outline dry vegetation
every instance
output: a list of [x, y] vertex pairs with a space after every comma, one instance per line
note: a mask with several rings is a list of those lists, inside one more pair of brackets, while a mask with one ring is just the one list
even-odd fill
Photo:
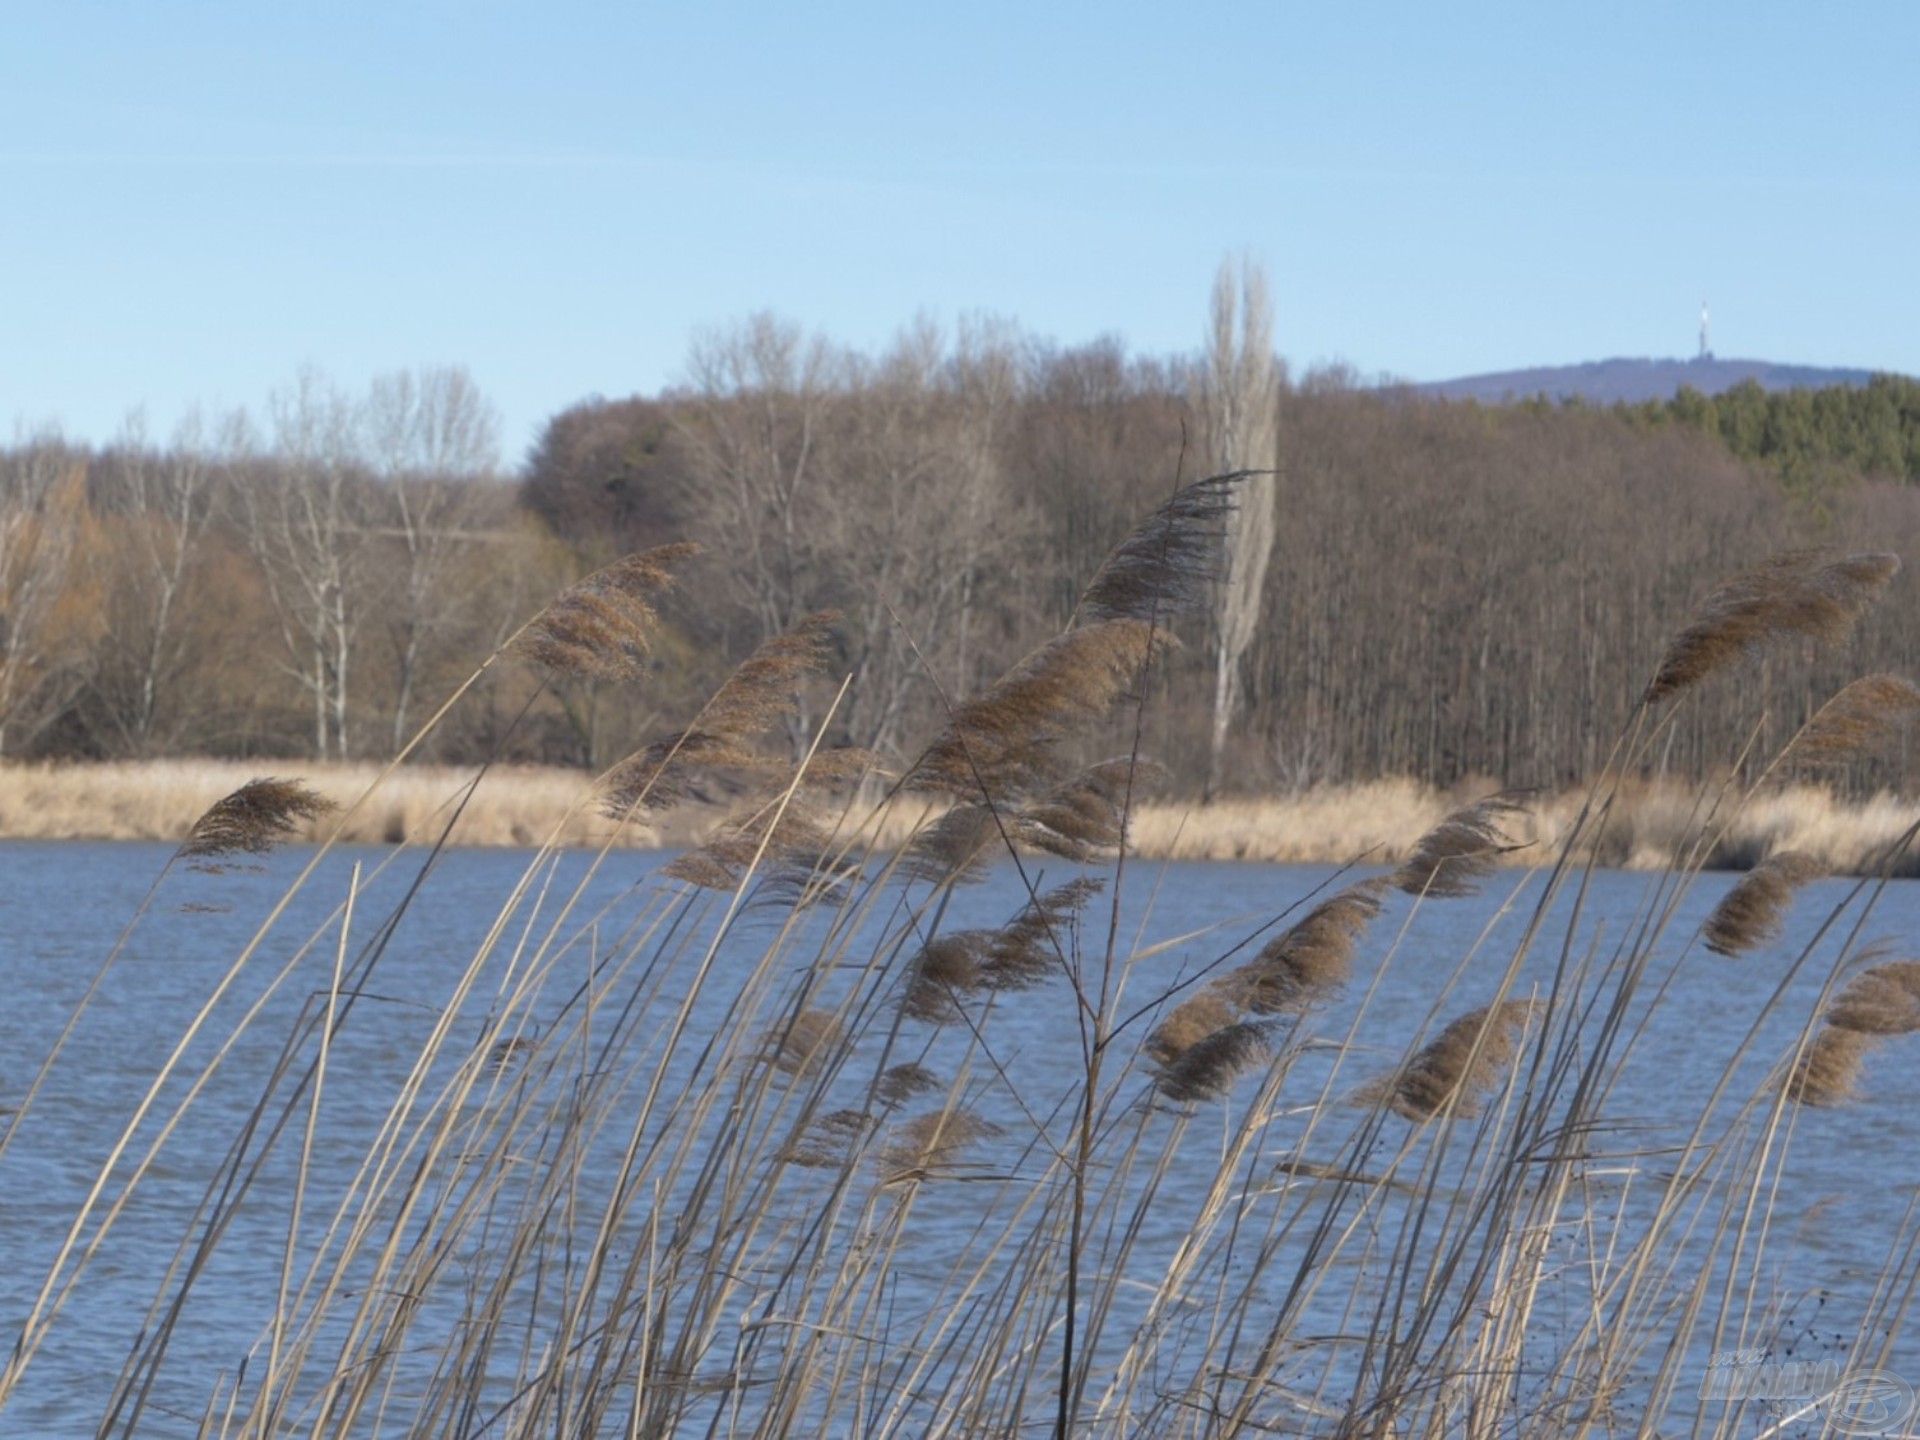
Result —
[[[1676, 918], [1702, 868], [1746, 847], [1803, 852], [1792, 877], [1872, 852], [1811, 789], [1782, 789], [1766, 764], [1691, 790], [1644, 780], [1693, 705], [1757, 658], [1854, 622], [1893, 573], [1885, 556], [1793, 557], [1724, 586], [1608, 705], [1619, 726], [1577, 797], [1445, 796], [1406, 786], [1307, 794], [1283, 818], [1227, 807], [1132, 814], [1165, 629], [1200, 592], [1218, 507], [1175, 503], [1120, 546], [1062, 632], [960, 699], [896, 772], [820, 743], [853, 697], [810, 618], [585, 786], [570, 779], [488, 776], [525, 794], [536, 852], [459, 974], [375, 1127], [328, 1134], [357, 1158], [318, 1187], [308, 1169], [332, 1052], [385, 956], [389, 918], [362, 913], [357, 877], [311, 936], [285, 936], [282, 904], [211, 982], [205, 1007], [138, 1096], [56, 1255], [0, 1373], [0, 1406], [60, 1335], [68, 1303], [115, 1259], [119, 1222], [161, 1168], [186, 1166], [207, 1185], [149, 1313], [126, 1315], [119, 1373], [77, 1402], [103, 1435], [156, 1426], [155, 1385], [192, 1391], [200, 1435], [798, 1435], [1503, 1436], [1751, 1432], [1751, 1411], [1697, 1409], [1685, 1357], [1770, 1343], [1777, 1328], [1774, 1203], [1795, 1130], [1858, 1096], [1873, 1053], [1920, 1026], [1911, 965], [1863, 953], [1853, 931], [1783, 959], [1789, 976], [1833, 966], [1789, 1050], [1749, 1055], [1789, 986], [1725, 986], [1728, 964]], [[1394, 868], [1283, 908], [1253, 928], [1186, 938], [1176, 978], [1121, 920], [1129, 829], [1145, 848], [1301, 846]], [[186, 842], [248, 848], [307, 824], [330, 845], [377, 821], [430, 839], [448, 774], [308, 775], [338, 810], [284, 780], [219, 798], [214, 772], [183, 770], [174, 783], [211, 805]], [[1673, 1096], [1683, 1134], [1651, 1155], [1609, 1105], [1670, 985], [1698, 969], [1754, 1022], [1699, 1093]], [[589, 832], [603, 843], [694, 796], [725, 815], [617, 928], [552, 880], [556, 845]], [[270, 1313], [219, 1368], [185, 1373], [170, 1345], [238, 1206], [286, 1209], [285, 1250], [253, 1261]], [[545, 664], [610, 675], [650, 652], [664, 609], [646, 560], [570, 592], [524, 630]], [[1397, 933], [1492, 881], [1500, 863], [1537, 869], [1513, 950], [1405, 957], [1392, 937], [1367, 976], [1355, 957], [1391, 902]], [[1864, 1370], [1902, 1353], [1917, 1216], [1888, 1224], [1884, 1281], [1868, 1294], [1845, 1362]], [[1575, 944], [1548, 917], [1595, 862], [1660, 865], [1609, 944]], [[257, 1100], [225, 1151], [169, 1144], [211, 1072], [243, 1055], [262, 1065]], [[279, 1046], [237, 1045], [261, 1007], [218, 1036], [198, 1033], [237, 980], [281, 956], [274, 983], [311, 994]], [[1377, 1026], [1372, 1004], [1414, 962], [1450, 978], [1414, 1030]], [[948, 910], [988, 867], [1020, 877], [1023, 902], [990, 927], [953, 929]], [[1016, 1015], [1072, 1062], [1065, 1091], [1038, 1094], [1025, 1078]], [[0, 1155], [63, 1081], [58, 1044], [0, 1132]], [[1723, 929], [1724, 950], [1752, 944], [1794, 889], [1784, 882]], [[1066, 885], [1029, 882], [1034, 851], [1099, 858]], [[1854, 720], [1822, 742], [1825, 762], [1858, 761], [1879, 732]], [[1350, 1027], [1326, 1027], [1323, 1001], [1344, 986], [1365, 992]], [[1550, 987], [1520, 988], [1533, 950], [1557, 954]], [[1886, 875], [1914, 836], [1902, 825], [1875, 861]], [[798, 759], [778, 731], [804, 716]], [[316, 884], [317, 852], [287, 893]]]
[[[299, 822], [292, 835], [308, 843], [330, 835], [345, 843], [431, 843], [439, 838], [459, 801], [466, 801], [447, 841], [452, 846], [682, 848], [707, 842], [726, 822], [726, 811], [694, 804], [613, 823], [595, 804], [607, 793], [582, 771], [563, 767], [497, 766], [481, 774], [460, 766], [410, 765], [395, 771], [339, 829], [325, 816]], [[1147, 859], [1398, 866], [1411, 858], [1421, 837], [1461, 802], [1463, 792], [1402, 780], [1320, 787], [1287, 795], [1207, 802], [1137, 799], [1129, 813], [1128, 852]], [[212, 803], [261, 775], [295, 772], [336, 802], [362, 794], [382, 772], [376, 764], [199, 760], [0, 765], [0, 839], [180, 841]], [[1708, 870], [1746, 870], [1780, 850], [1816, 856], [1822, 874], [1873, 875], [1911, 821], [1912, 804], [1887, 791], [1850, 799], [1818, 784], [1794, 783], [1752, 795], [1729, 819], [1700, 862]], [[1655, 871], [1666, 869], [1695, 837], [1699, 792], [1676, 782], [1624, 786], [1603, 829], [1581, 828], [1580, 853], [1609, 868]], [[1084, 781], [1074, 811], [1062, 818], [1057, 798], [1031, 808], [1017, 837], [1025, 848], [1084, 857], [1118, 842], [1113, 826], [1089, 815]], [[1576, 824], [1586, 791], [1529, 797], [1512, 845], [1489, 857], [1500, 865], [1530, 868], [1555, 851]], [[865, 832], [876, 849], [889, 850], [926, 835], [924, 820], [945, 806], [894, 805]], [[1904, 877], [1920, 871], [1920, 861], [1901, 855], [1892, 872]], [[1069, 844], [1055, 824], [1088, 838], [1088, 847]], [[976, 837], [982, 846], [1000, 841], [997, 833]]]

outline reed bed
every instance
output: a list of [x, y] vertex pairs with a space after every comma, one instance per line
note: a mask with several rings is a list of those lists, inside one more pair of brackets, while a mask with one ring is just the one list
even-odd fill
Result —
[[[1130, 811], [1129, 852], [1143, 859], [1344, 865], [1363, 856], [1386, 866], [1407, 861], [1420, 836], [1459, 803], [1463, 793], [1408, 778], [1321, 786], [1284, 794], [1206, 802], [1141, 798]], [[179, 842], [214, 802], [260, 775], [299, 775], [324, 796], [362, 795], [383, 770], [373, 763], [197, 759], [132, 762], [0, 764], [0, 839]], [[579, 770], [541, 766], [500, 766], [490, 770], [467, 802], [446, 842], [454, 846], [535, 848], [553, 835], [568, 848], [683, 849], [711, 839], [725, 815], [696, 805], [611, 823], [593, 810], [594, 777]], [[1703, 865], [1712, 870], [1746, 870], [1781, 849], [1812, 854], [1827, 875], [1870, 875], [1911, 820], [1914, 802], [1889, 792], [1847, 800], [1825, 785], [1801, 781], [1774, 787], [1751, 798], [1717, 839]], [[1677, 783], [1641, 782], [1622, 787], [1602, 833], [1581, 832], [1583, 849], [1608, 868], [1659, 872], [1688, 844], [1699, 789]], [[335, 837], [353, 844], [434, 844], [473, 773], [455, 767], [410, 764], [393, 773]], [[1589, 791], [1577, 789], [1529, 798], [1521, 832], [1525, 846], [1497, 856], [1496, 864], [1523, 869], [1535, 866], [1572, 830]], [[876, 816], [869, 835], [876, 849], [893, 850], [922, 835], [929, 811], [899, 804]], [[310, 843], [335, 833], [333, 820], [297, 823], [293, 836]], [[1894, 873], [1920, 874], [1920, 863], [1908, 856]]]
[[[1772, 1347], [1788, 1332], [1775, 1263], [1792, 1235], [1774, 1205], [1805, 1129], [1870, 1095], [1874, 1058], [1920, 1025], [1911, 967], [1868, 943], [1875, 901], [1915, 835], [1891, 798], [1852, 861], [1867, 877], [1757, 984], [1685, 917], [1700, 874], [1745, 846], [1846, 870], [1805, 789], [1729, 779], [1689, 795], [1636, 781], [1686, 698], [1777, 641], [1833, 640], [1862, 617], [1893, 566], [1888, 557], [1788, 555], [1713, 589], [1622, 710], [1614, 761], [1579, 797], [1439, 796], [1405, 785], [1300, 797], [1260, 850], [1252, 809], [1141, 810], [1138, 694], [1196, 601], [1238, 476], [1183, 489], [1113, 553], [1066, 631], [972, 698], [895, 773], [820, 743], [847, 686], [814, 618], [750, 662], [697, 714], [544, 812], [525, 864], [396, 1057], [378, 1114], [345, 1116], [327, 1102], [402, 923], [471, 817], [456, 789], [377, 863], [411, 879], [378, 905], [358, 864], [305, 932], [288, 920], [332, 846], [385, 819], [409, 772], [383, 769], [356, 792], [320, 773], [208, 798], [153, 895], [217, 846], [248, 853], [308, 825], [322, 842], [239, 950], [207, 970], [203, 1006], [157, 1058], [52, 1255], [0, 1373], [0, 1409], [32, 1378], [91, 1284], [141, 1258], [122, 1253], [125, 1217], [170, 1175], [201, 1186], [144, 1313], [125, 1315], [118, 1370], [73, 1404], [97, 1435], [790, 1436], [1452, 1436], [1777, 1433], [1752, 1404], [1702, 1404], [1697, 1369], [1709, 1354]], [[1148, 939], [1157, 880], [1142, 856], [1234, 841], [1236, 858], [1302, 858], [1291, 832], [1364, 869], [1182, 936]], [[572, 589], [513, 640], [556, 669], [633, 675], [682, 550], [638, 556]], [[1659, 1123], [1615, 1108], [1624, 1079], [1650, 1063], [1664, 1000], [1686, 983], [1714, 983], [1745, 1025]], [[1887, 1222], [1881, 1274], [1851, 1315], [1846, 1368], [1883, 1371], [1904, 1356], [1920, 1211]], [[694, 796], [710, 809], [700, 841], [645, 885], [592, 890], [615, 847]], [[177, 1350], [217, 1266], [239, 1264], [257, 1296], [258, 1329], [226, 1337], [220, 1361]], [[1598, 864], [1653, 864], [1627, 923], [1582, 928], [1579, 904]], [[1437, 955], [1423, 940], [1426, 918], [1479, 893], [1519, 927]], [[64, 1077], [59, 1043], [11, 1101], [0, 1150], [44, 1123]], [[246, 1064], [244, 1122], [187, 1143], [206, 1086]], [[797, 755], [777, 736], [795, 688], [814, 684], [827, 719]], [[1820, 741], [1825, 764], [1877, 733], [1852, 711]], [[1421, 1018], [1396, 1025], [1383, 998], [1418, 983]], [[264, 1213], [281, 1244], [232, 1253]], [[584, 878], [559, 860], [583, 836], [598, 843]]]

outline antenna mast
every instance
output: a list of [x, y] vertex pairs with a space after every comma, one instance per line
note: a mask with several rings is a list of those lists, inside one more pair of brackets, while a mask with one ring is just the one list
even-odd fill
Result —
[[1707, 303], [1703, 300], [1701, 305], [1699, 327], [1699, 346], [1697, 358], [1700, 361], [1710, 361], [1713, 357], [1710, 342], [1710, 317]]

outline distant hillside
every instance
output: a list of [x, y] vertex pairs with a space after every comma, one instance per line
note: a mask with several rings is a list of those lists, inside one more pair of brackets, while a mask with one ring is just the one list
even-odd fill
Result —
[[1876, 372], [1860, 369], [1789, 365], [1749, 359], [1692, 359], [1615, 358], [1573, 365], [1535, 368], [1464, 377], [1414, 387], [1423, 393], [1451, 399], [1471, 399], [1486, 403], [1512, 402], [1543, 395], [1552, 400], [1576, 398], [1595, 404], [1641, 403], [1671, 399], [1684, 385], [1712, 397], [1750, 380], [1767, 392], [1865, 386]]

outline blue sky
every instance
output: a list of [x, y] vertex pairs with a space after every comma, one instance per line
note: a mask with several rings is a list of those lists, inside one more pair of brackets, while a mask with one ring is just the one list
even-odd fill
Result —
[[1147, 352], [1195, 345], [1209, 279], [1222, 254], [1248, 248], [1269, 266], [1280, 349], [1297, 365], [1332, 360], [1415, 379], [1617, 355], [1690, 354], [1698, 303], [1711, 301], [1720, 354], [1920, 372], [1920, 290], [1910, 278], [1920, 212], [1920, 6], [1735, 4], [749, 5], [350, 3], [0, 3], [0, 414], [104, 438], [134, 404], [162, 429], [189, 404], [254, 406], [307, 362], [350, 385], [400, 365], [464, 362], [503, 411], [509, 460], [553, 411], [591, 393], [624, 394], [672, 383], [696, 329], [765, 307], [867, 346], [913, 316], [993, 312], [1070, 343], [1111, 331]]

